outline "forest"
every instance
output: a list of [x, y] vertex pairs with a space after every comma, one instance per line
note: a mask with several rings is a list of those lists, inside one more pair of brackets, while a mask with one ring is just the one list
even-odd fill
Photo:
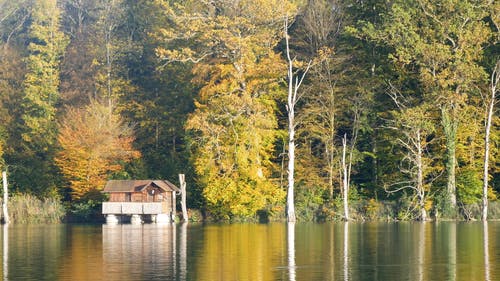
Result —
[[0, 167], [9, 173], [9, 187], [14, 197], [61, 203], [66, 211], [75, 215], [99, 212], [99, 203], [106, 199], [101, 192], [108, 179], [167, 179], [175, 183], [180, 173], [186, 174], [190, 215], [213, 220], [247, 221], [256, 219], [305, 221], [389, 219], [393, 220], [462, 219], [500, 218], [500, 149], [498, 102], [500, 83], [500, 1], [484, 0], [89, 0], [0, 0]]

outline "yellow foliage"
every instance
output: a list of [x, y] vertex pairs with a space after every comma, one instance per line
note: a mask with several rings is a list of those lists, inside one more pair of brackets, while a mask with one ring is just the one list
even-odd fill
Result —
[[369, 199], [371, 200], [368, 200], [366, 207], [365, 206], [367, 216], [371, 219], [376, 219], [378, 216], [382, 208], [382, 204], [373, 198]]
[[426, 196], [425, 204], [424, 206], [425, 210], [429, 212], [433, 207], [434, 203], [434, 202], [431, 198], [427, 197]]
[[193, 161], [200, 182], [204, 187], [203, 194], [212, 212], [221, 218], [233, 216], [252, 216], [258, 210], [284, 199], [284, 192], [270, 180], [274, 168], [270, 159], [274, 149], [273, 145], [277, 135], [276, 105], [275, 101], [279, 86], [279, 80], [286, 72], [285, 64], [280, 56], [273, 51], [282, 34], [283, 21], [287, 14], [292, 15], [295, 8], [289, 1], [268, 0], [246, 1], [216, 1], [210, 4], [188, 1], [182, 5], [170, 6], [164, 2], [160, 1], [165, 12], [174, 23], [170, 28], [160, 30], [157, 35], [166, 42], [175, 42], [180, 45], [170, 49], [160, 48], [156, 50], [161, 59], [167, 62], [187, 62], [196, 63], [192, 71], [195, 76], [193, 81], [201, 86], [195, 110], [189, 117], [186, 127], [192, 134]]

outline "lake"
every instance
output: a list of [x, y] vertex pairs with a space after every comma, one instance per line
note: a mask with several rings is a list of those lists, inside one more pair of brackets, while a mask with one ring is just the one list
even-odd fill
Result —
[[157, 225], [153, 224], [135, 225], [75, 225], [69, 224], [47, 225], [18, 225], [2, 226], [2, 280], [308, 280], [494, 280], [500, 277], [500, 222], [474, 223], [457, 222], [419, 223], [415, 222], [379, 223], [316, 223], [222, 224]]

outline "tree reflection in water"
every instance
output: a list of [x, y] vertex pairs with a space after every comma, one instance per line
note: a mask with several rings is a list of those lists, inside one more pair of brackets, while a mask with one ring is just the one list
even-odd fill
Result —
[[343, 250], [344, 248], [343, 261], [343, 269], [344, 279], [345, 281], [349, 280], [349, 226], [349, 222], [345, 221], [344, 224], [343, 245], [344, 243]]
[[295, 281], [296, 279], [296, 273], [295, 252], [295, 222], [288, 222], [287, 225], [287, 232], [288, 250], [287, 248], [288, 256], [288, 269], [289, 281]]
[[490, 281], [490, 271], [489, 252], [489, 240], [488, 225], [488, 221], [484, 221], [483, 224], [483, 241], [484, 257], [485, 275], [485, 279], [486, 281]]
[[0, 280], [197, 280], [401, 280], [494, 280], [500, 273], [498, 263], [500, 252], [496, 237], [500, 230], [500, 222], [491, 221], [486, 224], [481, 222], [469, 223], [442, 222], [420, 223], [413, 222], [405, 223], [332, 223], [316, 224], [312, 223], [228, 224], [109, 225], [17, 225], [3, 226], [0, 231], [3, 257]]
[[3, 277], [3, 280], [6, 281], [8, 280], [8, 240], [9, 242], [8, 233], [8, 224], [4, 224], [3, 227], [3, 237], [2, 241], [3, 241], [2, 247], [3, 257], [3, 269], [2, 273]]

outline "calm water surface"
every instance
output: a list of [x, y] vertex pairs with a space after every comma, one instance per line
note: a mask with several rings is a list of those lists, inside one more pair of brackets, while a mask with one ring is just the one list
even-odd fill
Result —
[[2, 280], [308, 280], [500, 280], [500, 222], [469, 223], [440, 222], [436, 223], [327, 223], [323, 224], [301, 223], [294, 224], [276, 223], [266, 224], [156, 225], [152, 224], [138, 225], [19, 225], [3, 226], [1, 233], [2, 249]]

